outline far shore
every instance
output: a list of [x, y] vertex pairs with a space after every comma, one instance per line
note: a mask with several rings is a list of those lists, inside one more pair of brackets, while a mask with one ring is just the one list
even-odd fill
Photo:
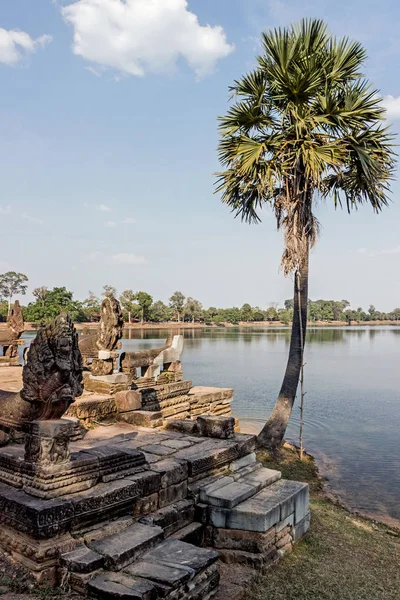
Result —
[[[205, 329], [250, 328], [254, 327], [275, 328], [277, 327], [290, 328], [292, 323], [286, 324], [279, 321], [240, 322], [236, 324], [226, 322], [220, 325], [212, 324], [184, 322], [170, 321], [172, 322], [152, 323], [124, 323], [124, 330], [136, 329], [140, 330], [149, 329]], [[308, 327], [323, 327], [374, 326], [400, 326], [400, 321], [393, 320], [391, 321], [352, 321], [349, 323], [341, 321], [324, 321], [308, 322]], [[85, 323], [79, 322], [74, 324], [77, 330], [90, 329], [96, 329], [98, 326], [98, 322], [89, 322]], [[33, 331], [38, 329], [37, 323], [25, 322], [25, 331]], [[7, 322], [0, 322], [0, 330], [7, 329]]]

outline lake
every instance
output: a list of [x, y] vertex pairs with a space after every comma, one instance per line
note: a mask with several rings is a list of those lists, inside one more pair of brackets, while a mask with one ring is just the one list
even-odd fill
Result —
[[[306, 391], [304, 441], [305, 449], [316, 457], [321, 473], [328, 478], [327, 487], [351, 508], [384, 519], [400, 519], [400, 373], [400, 327], [319, 327], [309, 329], [307, 336], [305, 378]], [[185, 378], [192, 379], [194, 384], [235, 388], [233, 414], [259, 431], [269, 415], [280, 387], [287, 359], [290, 336], [289, 328], [255, 328], [206, 328], [181, 330], [185, 337], [185, 345], [182, 359]], [[167, 336], [167, 330], [135, 330], [130, 331], [131, 339], [123, 339], [123, 348], [130, 351], [160, 345], [160, 339]], [[299, 410], [296, 403], [287, 434], [287, 439], [298, 442]], [[26, 340], [32, 335], [24, 334]]]

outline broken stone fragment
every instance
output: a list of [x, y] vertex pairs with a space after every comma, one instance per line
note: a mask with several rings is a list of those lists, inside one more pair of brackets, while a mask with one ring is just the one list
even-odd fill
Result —
[[221, 439], [228, 439], [234, 436], [235, 421], [233, 417], [227, 417], [203, 415], [197, 418], [197, 422], [199, 434], [203, 436]]

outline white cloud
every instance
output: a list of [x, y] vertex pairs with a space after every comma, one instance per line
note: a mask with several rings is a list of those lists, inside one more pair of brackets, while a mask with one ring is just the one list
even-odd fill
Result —
[[115, 254], [110, 258], [110, 263], [112, 264], [129, 265], [133, 265], [142, 264], [146, 263], [146, 259], [142, 256], [137, 256], [133, 254], [129, 253], [121, 253]]
[[367, 248], [358, 248], [357, 251], [357, 253], [363, 255], [367, 253]]
[[107, 212], [111, 211], [111, 208], [104, 204], [99, 204], [101, 205], [96, 205], [96, 209], [99, 211], [103, 212]]
[[0, 28], [0, 63], [10, 65], [15, 65], [25, 56], [34, 53], [38, 48], [42, 47], [42, 48], [52, 41], [52, 37], [49, 35], [42, 35], [35, 39], [31, 37], [28, 33], [18, 30], [7, 30], [3, 28]]
[[7, 206], [0, 206], [0, 215], [6, 216], [7, 215], [11, 214], [11, 206], [9, 205], [5, 205]]
[[123, 223], [126, 224], [135, 224], [136, 222], [136, 220], [132, 218], [128, 217], [124, 219]]
[[392, 119], [396, 119], [400, 118], [400, 96], [396, 97], [388, 95], [383, 98], [383, 104], [386, 109], [387, 113], [387, 117]]
[[179, 59], [183, 58], [196, 73], [200, 77], [212, 72], [218, 60], [227, 56], [234, 50], [233, 45], [228, 44], [225, 32], [221, 26], [200, 25], [197, 16], [188, 10], [188, 0], [76, 0], [61, 9], [64, 19], [74, 27], [73, 52], [91, 62], [106, 68], [111, 68], [122, 74], [142, 76], [150, 72], [167, 72], [173, 70]]
[[116, 223], [113, 221], [108, 221], [104, 223], [105, 227], [111, 228], [116, 227]]
[[44, 224], [44, 222], [39, 218], [31, 216], [27, 213], [25, 212], [21, 214], [22, 219], [29, 221], [33, 223], [40, 224]]

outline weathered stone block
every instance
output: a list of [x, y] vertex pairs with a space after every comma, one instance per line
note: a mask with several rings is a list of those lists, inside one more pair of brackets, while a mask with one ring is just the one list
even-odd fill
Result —
[[280, 503], [275, 499], [271, 499], [271, 496], [263, 497], [262, 494], [266, 491], [264, 490], [258, 494], [237, 506], [227, 515], [226, 524], [227, 528], [261, 532], [265, 532], [275, 525], [280, 519]]
[[169, 505], [159, 510], [140, 519], [140, 522], [149, 525], [156, 525], [160, 527], [164, 530], [165, 536], [168, 536], [184, 527], [192, 522], [194, 518], [194, 505], [193, 501], [187, 500], [182, 500], [170, 505]]
[[213, 470], [231, 462], [241, 455], [241, 445], [234, 440], [228, 440], [220, 441], [209, 439], [192, 447], [178, 451], [173, 458], [186, 460], [188, 462], [189, 476], [193, 477]]
[[310, 512], [308, 512], [305, 517], [301, 520], [294, 526], [292, 530], [293, 540], [295, 543], [305, 536], [308, 531], [310, 526], [311, 518]]
[[160, 474], [161, 478], [161, 487], [166, 488], [175, 484], [177, 484], [187, 479], [188, 475], [188, 468], [187, 463], [183, 461], [179, 461], [172, 459], [165, 459], [151, 465], [151, 470], [156, 472]]
[[94, 377], [99, 376], [107, 376], [113, 374], [113, 361], [110, 357], [106, 360], [102, 359], [100, 358], [94, 358], [91, 365], [91, 373]]
[[149, 580], [167, 587], [168, 588], [176, 588], [180, 586], [190, 579], [192, 575], [191, 571], [187, 569], [175, 566], [160, 564], [153, 562], [148, 562], [144, 560], [140, 560], [124, 569], [124, 572], [134, 576]]
[[141, 398], [141, 394], [134, 390], [124, 390], [126, 391], [117, 392], [115, 395], [115, 401], [117, 408], [119, 412], [127, 412], [141, 409], [142, 405]]
[[187, 481], [181, 481], [183, 482], [164, 488], [160, 489], [159, 494], [159, 504], [160, 508], [162, 508], [183, 499], [187, 498]]
[[224, 549], [239, 550], [252, 553], [264, 553], [275, 544], [275, 529], [273, 528], [265, 533], [241, 530], [227, 529], [214, 529], [213, 536], [213, 546], [218, 549]]
[[202, 499], [204, 501], [213, 506], [230, 509], [245, 501], [256, 493], [257, 489], [253, 486], [240, 482], [233, 482], [214, 490], [208, 493], [206, 498]]
[[257, 462], [256, 456], [257, 455], [253, 452], [237, 460], [232, 462], [230, 465], [230, 469], [232, 472], [236, 472], [246, 467], [253, 465]]
[[143, 560], [160, 564], [164, 564], [180, 566], [191, 569], [197, 574], [218, 561], [218, 553], [212, 550], [195, 547], [183, 542], [170, 538], [157, 546], [143, 557]]
[[234, 437], [234, 428], [235, 422], [233, 417], [204, 416], [203, 416], [199, 416], [197, 419], [198, 431], [201, 436], [222, 439], [228, 439]]
[[137, 487], [138, 495], [141, 497], [151, 496], [150, 495], [159, 491], [161, 483], [161, 478], [159, 473], [152, 471], [147, 470], [143, 472], [133, 475], [129, 475], [126, 479], [135, 483]]
[[60, 564], [67, 567], [69, 571], [80, 573], [90, 573], [103, 567], [104, 557], [85, 546], [82, 546], [71, 552], [61, 555], [60, 560]]
[[158, 411], [154, 412], [147, 411], [141, 410], [137, 410], [129, 412], [120, 413], [118, 419], [138, 427], [152, 428], [161, 427], [163, 424], [163, 420], [162, 413]]
[[163, 531], [160, 527], [154, 526], [150, 526], [139, 523], [136, 523], [121, 532], [89, 544], [90, 548], [104, 557], [105, 561], [106, 567], [112, 570], [119, 570], [135, 560], [162, 539], [163, 535]]
[[143, 498], [139, 498], [136, 502], [133, 507], [133, 517], [138, 518], [153, 512], [157, 510], [158, 506], [158, 493], [154, 493], [150, 495]]
[[170, 420], [166, 419], [164, 423], [165, 428], [168, 430], [176, 431], [189, 434], [190, 435], [197, 433], [197, 422], [189, 419], [180, 420], [182, 419]]
[[88, 585], [88, 590], [90, 597], [100, 600], [155, 600], [158, 595], [155, 586], [149, 581], [140, 578], [136, 578], [118, 573], [105, 573], [92, 579]]

